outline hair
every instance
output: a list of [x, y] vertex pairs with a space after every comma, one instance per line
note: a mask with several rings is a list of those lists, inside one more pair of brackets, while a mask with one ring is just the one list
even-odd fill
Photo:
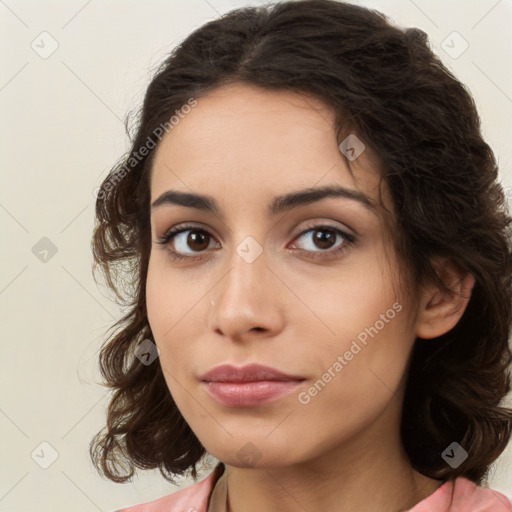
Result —
[[[412, 467], [430, 478], [445, 480], [463, 476], [480, 485], [487, 479], [491, 465], [505, 448], [511, 435], [512, 413], [502, 402], [510, 388], [512, 286], [511, 221], [494, 154], [482, 137], [479, 116], [472, 96], [431, 50], [426, 33], [416, 28], [399, 28], [377, 11], [333, 0], [302, 0], [236, 9], [198, 28], [173, 50], [157, 70], [146, 92], [130, 151], [119, 160], [102, 183], [96, 203], [96, 223], [92, 243], [95, 271], [99, 265], [110, 288], [128, 309], [126, 313], [114, 326], [100, 353], [100, 370], [105, 384], [112, 392], [105, 427], [90, 441], [90, 455], [98, 471], [115, 482], [126, 482], [139, 469], [158, 469], [167, 481], [190, 470], [196, 480], [196, 466], [207, 452], [180, 413], [168, 389], [159, 363], [144, 366], [134, 353], [140, 343], [152, 337], [147, 315], [145, 289], [150, 249], [149, 176], [156, 147], [153, 137], [183, 105], [225, 84], [240, 83], [272, 90], [292, 90], [322, 99], [336, 114], [337, 135], [348, 122], [382, 162], [381, 178], [390, 190], [396, 224], [390, 235], [415, 291], [420, 283], [434, 283], [448, 291], [436, 270], [435, 257], [444, 257], [476, 279], [471, 298], [457, 325], [442, 336], [430, 340], [416, 339], [409, 361], [401, 424], [401, 438]], [[460, 466], [453, 468], [443, 460], [441, 453], [455, 440], [470, 454]]]

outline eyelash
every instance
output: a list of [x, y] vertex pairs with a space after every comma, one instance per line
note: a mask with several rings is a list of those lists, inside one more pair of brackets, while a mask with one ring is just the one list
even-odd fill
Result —
[[[306, 228], [293, 239], [295, 240], [312, 231], [331, 231], [341, 236], [346, 242], [333, 249], [329, 250], [309, 251], [305, 249], [297, 249], [303, 252], [312, 253], [310, 259], [324, 258], [326, 254], [330, 257], [339, 255], [342, 253], [356, 242], [356, 237], [333, 226], [318, 224]], [[205, 233], [212, 236], [208, 231], [194, 225], [186, 224], [179, 227], [168, 230], [156, 243], [166, 246], [179, 234], [188, 231], [193, 231], [201, 233]], [[184, 256], [168, 247], [168, 251], [173, 261], [193, 260], [202, 259], [203, 255], [195, 256]]]

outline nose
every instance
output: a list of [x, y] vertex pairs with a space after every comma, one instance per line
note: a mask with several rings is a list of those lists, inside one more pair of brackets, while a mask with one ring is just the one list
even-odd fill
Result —
[[267, 260], [265, 252], [259, 255], [251, 264], [234, 251], [228, 263], [229, 269], [214, 288], [211, 298], [213, 304], [210, 308], [209, 323], [208, 327], [217, 334], [236, 342], [243, 342], [255, 338], [270, 338], [275, 336], [283, 329], [285, 314], [281, 300], [282, 284], [267, 265]]

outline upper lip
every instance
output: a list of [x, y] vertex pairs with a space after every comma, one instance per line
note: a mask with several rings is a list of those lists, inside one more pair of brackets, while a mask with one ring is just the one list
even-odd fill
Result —
[[200, 380], [204, 381], [225, 382], [243, 382], [266, 381], [270, 380], [275, 381], [304, 380], [304, 378], [299, 376], [289, 375], [277, 369], [259, 364], [253, 363], [241, 367], [237, 367], [227, 364], [220, 365], [210, 370], [201, 376]]

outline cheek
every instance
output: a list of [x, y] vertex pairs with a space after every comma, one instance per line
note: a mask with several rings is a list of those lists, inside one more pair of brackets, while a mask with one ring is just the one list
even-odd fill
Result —
[[[364, 329], [346, 327], [347, 322], [343, 323], [343, 317], [339, 321], [336, 339], [317, 350], [311, 351], [309, 355], [309, 364], [316, 374], [297, 398], [297, 413], [294, 417], [301, 426], [319, 433], [318, 439], [327, 447], [336, 445], [340, 439], [349, 439], [376, 422], [383, 413], [397, 407], [399, 402], [393, 398], [399, 398], [411, 345], [407, 338], [407, 333], [399, 313], [379, 330], [380, 322], [375, 328], [375, 321]], [[301, 429], [290, 423], [288, 432], [282, 431], [282, 443], [286, 442], [286, 435], [299, 439]], [[318, 446], [314, 450], [322, 448]]]
[[167, 279], [164, 272], [160, 271], [152, 256], [149, 263], [146, 285], [146, 303], [148, 320], [157, 345], [165, 331], [172, 327], [172, 319], [169, 314], [174, 311], [173, 296], [170, 292], [170, 288], [166, 284]]
[[184, 273], [174, 272], [167, 266], [164, 254], [158, 254], [150, 259], [146, 284], [146, 300], [148, 320], [157, 343], [174, 339], [173, 335], [177, 330], [190, 323], [190, 318], [194, 316], [201, 307], [205, 292], [202, 288], [207, 288], [200, 282], [196, 282]]
[[[349, 256], [346, 265], [340, 265], [339, 272], [329, 269], [329, 273], [324, 276], [305, 278], [297, 273], [286, 276], [291, 288], [297, 291], [300, 296], [305, 298], [305, 303], [316, 316], [316, 322], [313, 315], [297, 318], [297, 323], [301, 323], [304, 329], [309, 324], [316, 329], [323, 323], [322, 328], [325, 334], [329, 334], [329, 349], [333, 344], [339, 346], [343, 341], [356, 336], [374, 324], [399, 299], [396, 295], [391, 275], [386, 263], [381, 256], [381, 246], [374, 249], [354, 251]], [[392, 310], [389, 316], [399, 316]]]
[[180, 343], [177, 334], [186, 318], [185, 296], [180, 299], [176, 291], [176, 284], [169, 273], [155, 260], [150, 260], [146, 285], [146, 299], [148, 320], [155, 342], [160, 352], [160, 359], [164, 374], [170, 387], [172, 386], [172, 378], [169, 382], [168, 376], [177, 372], [174, 365], [183, 360], [186, 343]]
[[304, 395], [304, 401], [316, 401], [319, 408], [335, 404], [340, 410], [361, 411], [361, 404], [378, 408], [399, 386], [406, 369], [407, 360], [415, 338], [412, 324], [406, 312], [406, 306], [396, 294], [391, 275], [377, 251], [359, 259], [357, 265], [351, 267], [351, 271], [330, 282], [314, 295], [313, 288], [304, 290], [307, 297], [317, 296], [313, 310], [318, 311], [323, 324], [315, 321], [315, 329], [322, 328], [322, 337], [313, 336], [313, 330], [308, 338], [318, 340], [314, 349], [304, 354], [316, 375], [315, 385]]
[[169, 388], [173, 397], [178, 398], [181, 388], [190, 386], [189, 380], [198, 351], [196, 340], [202, 339], [205, 327], [199, 316], [205, 314], [206, 310], [207, 299], [200, 283], [190, 286], [190, 278], [180, 277], [179, 273], [172, 273], [158, 257], [149, 263], [146, 287], [146, 298], [148, 321], [156, 344], [160, 352], [160, 362]]

